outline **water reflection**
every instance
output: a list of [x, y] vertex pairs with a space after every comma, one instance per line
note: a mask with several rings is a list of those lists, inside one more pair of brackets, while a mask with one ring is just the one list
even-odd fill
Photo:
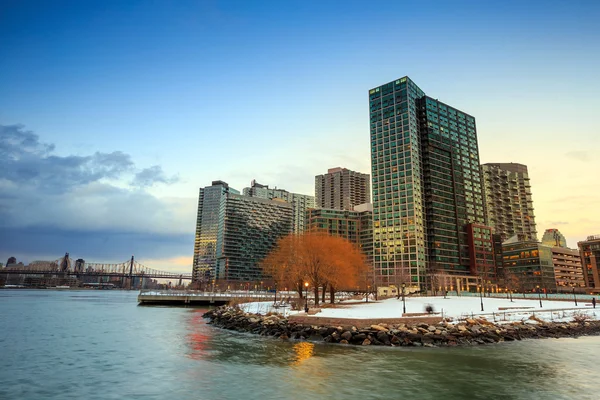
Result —
[[292, 365], [300, 365], [304, 361], [310, 358], [314, 355], [314, 351], [315, 345], [309, 342], [298, 342], [293, 345], [293, 349], [295, 353], [295, 358]]

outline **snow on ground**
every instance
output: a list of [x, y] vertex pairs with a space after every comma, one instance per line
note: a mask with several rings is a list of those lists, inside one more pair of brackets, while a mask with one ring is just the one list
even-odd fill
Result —
[[[484, 311], [481, 311], [481, 301], [479, 297], [465, 297], [449, 296], [445, 298], [438, 296], [436, 297], [406, 297], [406, 313], [424, 313], [427, 305], [431, 304], [435, 312], [456, 320], [474, 316], [485, 316], [489, 321], [493, 320], [497, 322], [521, 320], [529, 318], [534, 312], [537, 318], [550, 321], [571, 321], [576, 314], [585, 313], [592, 319], [600, 320], [600, 309], [593, 309], [588, 302], [579, 301], [577, 308], [574, 303], [569, 301], [547, 301], [542, 299], [542, 309], [538, 299], [513, 299], [513, 303], [508, 299], [483, 297]], [[402, 318], [402, 299], [392, 298], [375, 302], [371, 301], [359, 303], [353, 302], [339, 303], [336, 308], [325, 308], [314, 316], [325, 317], [363, 319], [376, 318]], [[289, 307], [283, 308], [274, 308], [272, 302], [256, 302], [240, 305], [247, 312], [262, 314], [273, 312], [287, 315], [295, 313], [304, 314], [304, 312], [290, 311]], [[500, 310], [500, 308], [511, 308], [506, 310]]]

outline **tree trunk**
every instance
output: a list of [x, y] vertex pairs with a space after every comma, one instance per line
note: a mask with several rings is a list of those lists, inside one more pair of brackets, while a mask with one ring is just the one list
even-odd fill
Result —
[[326, 290], [327, 284], [324, 284], [323, 286], [322, 297], [321, 302], [324, 303], [326, 302]]
[[316, 284], [314, 289], [315, 299], [315, 307], [318, 306], [319, 302], [319, 289], [317, 285]]
[[333, 304], [334, 304], [335, 300], [335, 289], [331, 284], [329, 288], [330, 290], [330, 303]]

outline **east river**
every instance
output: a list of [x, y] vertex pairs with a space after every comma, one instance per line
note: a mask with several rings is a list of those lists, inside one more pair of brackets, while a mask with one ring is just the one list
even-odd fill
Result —
[[137, 306], [136, 292], [98, 291], [0, 290], [0, 399], [170, 399], [404, 399], [600, 399], [600, 337], [534, 340], [464, 348], [418, 348], [358, 347], [277, 340], [221, 330], [205, 324], [200, 309]]

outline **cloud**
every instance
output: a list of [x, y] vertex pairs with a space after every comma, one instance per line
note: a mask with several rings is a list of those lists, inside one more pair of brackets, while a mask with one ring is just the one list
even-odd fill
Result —
[[173, 257], [192, 252], [196, 199], [159, 198], [144, 190], [149, 186], [174, 183], [178, 178], [167, 176], [159, 165], [138, 169], [129, 154], [119, 151], [105, 153], [99, 152], [87, 155], [57, 155], [53, 144], [43, 143], [37, 135], [20, 125], [0, 125], [0, 221], [0, 256], [18, 254], [31, 260], [34, 256], [44, 257], [54, 254], [57, 258], [67, 250], [85, 259], [113, 261], [125, 259], [136, 253], [143, 257], [158, 259]]
[[169, 184], [175, 183], [179, 181], [178, 177], [174, 176], [170, 177], [167, 177], [160, 166], [156, 165], [151, 167], [144, 169], [136, 174], [132, 182], [131, 181], [132, 185], [140, 187], [148, 187], [152, 186], [156, 183], [160, 183]]
[[583, 162], [587, 162], [591, 161], [591, 154], [587, 151], [571, 151], [566, 153], [565, 152], [565, 156], [572, 159]]

